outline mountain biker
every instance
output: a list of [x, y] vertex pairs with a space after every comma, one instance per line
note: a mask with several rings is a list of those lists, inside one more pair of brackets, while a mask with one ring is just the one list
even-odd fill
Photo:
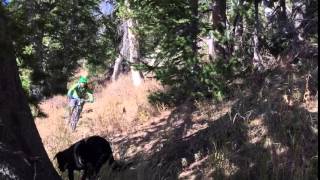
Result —
[[93, 93], [91, 89], [88, 88], [88, 81], [87, 77], [81, 76], [80, 77], [79, 81], [75, 84], [69, 89], [67, 94], [69, 102], [69, 122], [70, 124], [72, 113], [73, 111], [76, 106], [76, 105], [81, 104], [81, 110], [85, 102], [88, 102], [93, 103], [94, 101]]

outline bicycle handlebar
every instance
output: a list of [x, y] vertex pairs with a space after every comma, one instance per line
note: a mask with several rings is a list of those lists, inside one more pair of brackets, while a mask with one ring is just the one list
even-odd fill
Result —
[[81, 98], [73, 98], [68, 96], [67, 99], [67, 100], [76, 99], [79, 104], [86, 103], [87, 102], [91, 102], [87, 99]]

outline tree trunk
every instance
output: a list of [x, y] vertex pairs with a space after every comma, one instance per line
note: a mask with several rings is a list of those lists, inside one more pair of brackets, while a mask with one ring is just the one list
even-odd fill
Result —
[[[115, 62], [114, 67], [112, 78], [113, 81], [116, 81], [120, 72], [120, 65], [124, 58], [130, 62], [131, 66], [130, 65], [132, 80], [134, 85], [137, 86], [141, 85], [143, 81], [143, 74], [138, 70], [134, 67], [134, 65], [139, 63], [140, 61], [140, 54], [139, 43], [138, 39], [133, 31], [136, 25], [136, 22], [131, 18], [124, 20], [124, 22], [119, 29], [121, 31], [122, 39], [122, 40], [118, 57]], [[130, 9], [130, 5], [128, 0], [125, 0], [125, 5], [129, 13], [131, 11]]]
[[280, 13], [279, 18], [280, 24], [282, 21], [282, 27], [284, 23], [285, 25], [287, 21], [286, 3], [285, 0], [281, 0], [279, 1], [280, 7]]
[[303, 27], [304, 23], [304, 19], [306, 12], [306, 2], [301, 0], [293, 0], [293, 8], [292, 12], [294, 15], [294, 25], [296, 32], [297, 30], [298, 36], [298, 40], [302, 41], [303, 40], [305, 39], [303, 37], [304, 33], [304, 29]]
[[120, 67], [123, 60], [123, 56], [120, 54], [119, 54], [115, 62], [112, 76], [112, 81], [115, 82], [118, 78], [120, 71]]
[[210, 35], [208, 39], [207, 38], [206, 42], [208, 46], [208, 50], [209, 60], [212, 61], [214, 56], [214, 51], [213, 47], [214, 43], [213, 45], [214, 41], [213, 43], [213, 37]]
[[118, 27], [118, 35], [121, 37], [121, 41], [119, 49], [119, 54], [117, 58], [113, 67], [112, 81], [114, 82], [117, 80], [120, 73], [120, 69], [121, 63], [122, 63], [124, 59], [128, 59], [130, 55], [129, 54], [129, 47], [128, 32], [127, 21], [123, 21], [123, 23], [119, 26]]
[[41, 180], [45, 179], [50, 180], [56, 180], [61, 179], [54, 169], [46, 153], [37, 130], [29, 108], [28, 103], [22, 89], [21, 83], [18, 75], [18, 71], [16, 61], [14, 55], [12, 42], [9, 35], [10, 31], [8, 27], [8, 19], [4, 16], [5, 12], [1, 4], [0, 6], [0, 88], [0, 179], [32, 179]]
[[234, 52], [242, 51], [241, 47], [243, 47], [243, 18], [240, 14], [239, 16], [239, 19], [236, 21], [238, 21], [236, 25], [234, 33], [234, 38], [235, 36], [236, 40], [234, 44]]
[[259, 1], [257, 0], [255, 0], [254, 5], [255, 22], [254, 27], [254, 32], [253, 37], [254, 47], [253, 64], [254, 68], [255, 68], [259, 71], [263, 70], [262, 69], [262, 58], [261, 58], [259, 46], [260, 46], [259, 37], [259, 30], [260, 26], [259, 17]]
[[[219, 34], [219, 36], [224, 36], [224, 34], [226, 27], [226, 0], [213, 0], [212, 3], [212, 20], [213, 30], [217, 31]], [[227, 58], [225, 56], [226, 54], [224, 45], [220, 42], [214, 38], [213, 39], [213, 51], [214, 57], [219, 58], [223, 58], [223, 59]]]
[[[137, 37], [133, 30], [135, 29], [136, 23], [132, 18], [129, 18], [127, 21], [128, 32], [129, 48], [129, 62], [131, 63], [131, 67], [132, 79], [134, 85], [137, 86], [141, 85], [143, 82], [143, 77], [142, 73], [133, 66], [134, 65], [139, 63], [140, 61], [139, 42]], [[130, 11], [130, 7], [129, 2], [130, 1], [126, 0], [126, 5], [128, 9], [129, 13]]]
[[199, 25], [198, 8], [199, 4], [198, 0], [192, 0], [190, 3], [191, 6], [192, 16], [193, 17], [191, 21], [191, 33], [192, 45], [192, 49], [194, 54], [193, 54], [195, 57], [198, 52], [198, 46], [197, 39], [199, 32]]
[[130, 54], [129, 58], [129, 62], [132, 64], [130, 68], [131, 69], [133, 84], [136, 86], [140, 86], [143, 81], [143, 77], [142, 73], [133, 66], [134, 65], [139, 63], [140, 59], [139, 48], [139, 44], [137, 39], [136, 36], [133, 31], [134, 25], [134, 23], [132, 19], [129, 19], [128, 22], [128, 30], [129, 46], [129, 50]]
[[274, 13], [273, 15], [274, 9], [273, 0], [263, 0], [262, 3], [264, 7], [264, 14], [269, 24], [272, 23], [274, 15]]
[[235, 38], [234, 46], [233, 49], [233, 53], [238, 52], [240, 51], [243, 43], [243, 19], [242, 15], [240, 11], [241, 10], [244, 8], [243, 5], [243, 0], [239, 0], [238, 3], [239, 9], [241, 9], [237, 11], [237, 14], [233, 24], [233, 28], [234, 28], [232, 33]]

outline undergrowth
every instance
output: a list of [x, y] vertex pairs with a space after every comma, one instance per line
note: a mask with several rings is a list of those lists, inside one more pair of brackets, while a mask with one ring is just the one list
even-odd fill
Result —
[[[92, 135], [102, 135], [113, 142], [114, 155], [118, 162], [126, 164], [128, 157], [134, 163], [130, 167], [119, 172], [111, 172], [109, 167], [103, 167], [101, 173], [102, 178], [121, 179], [210, 179], [291, 179], [297, 180], [318, 178], [318, 102], [317, 77], [309, 71], [299, 70], [285, 71], [279, 68], [267, 72], [263, 74], [250, 76], [244, 79], [238, 78], [230, 85], [233, 95], [228, 96], [228, 101], [220, 102], [209, 100], [204, 100], [185, 103], [172, 109], [163, 104], [151, 105], [148, 100], [148, 94], [162, 88], [155, 82], [146, 82], [144, 86], [137, 88], [129, 85], [130, 77], [123, 77], [116, 83], [108, 84], [96, 93], [96, 102], [85, 106], [77, 131], [72, 133], [65, 123], [64, 118], [65, 97], [59, 96], [44, 102], [41, 107], [48, 117], [35, 120], [49, 156], [52, 160], [54, 154], [80, 139]], [[155, 116], [167, 111], [169, 115], [155, 121]], [[48, 123], [52, 127], [52, 131], [47, 128]]]

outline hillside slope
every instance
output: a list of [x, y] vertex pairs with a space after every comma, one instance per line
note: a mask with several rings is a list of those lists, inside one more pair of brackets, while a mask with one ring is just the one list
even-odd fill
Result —
[[[167, 108], [163, 106], [154, 107], [147, 103], [147, 92], [161, 88], [155, 81], [146, 82], [144, 87], [137, 89], [130, 86], [129, 77], [123, 77], [116, 83], [110, 85], [96, 93], [96, 103], [85, 106], [83, 114], [77, 129], [74, 133], [65, 125], [64, 108], [66, 104], [65, 97], [57, 96], [42, 103], [41, 108], [48, 117], [35, 120], [50, 159], [57, 152], [65, 148], [72, 143], [84, 137], [91, 135], [100, 135], [111, 141], [115, 158], [122, 163], [132, 162], [131, 168], [117, 173], [109, 173], [106, 166], [103, 171], [103, 176], [113, 179], [212, 179], [316, 179], [318, 162], [318, 98], [317, 89], [314, 85], [310, 85], [309, 81], [317, 81], [316, 77], [306, 73], [299, 74], [292, 72], [283, 73], [275, 70], [259, 77], [253, 76], [246, 79], [237, 79], [233, 86], [234, 95], [224, 102], [218, 103], [204, 101], [192, 103], [187, 102], [175, 108]], [[259, 81], [255, 82], [258, 77]]]

